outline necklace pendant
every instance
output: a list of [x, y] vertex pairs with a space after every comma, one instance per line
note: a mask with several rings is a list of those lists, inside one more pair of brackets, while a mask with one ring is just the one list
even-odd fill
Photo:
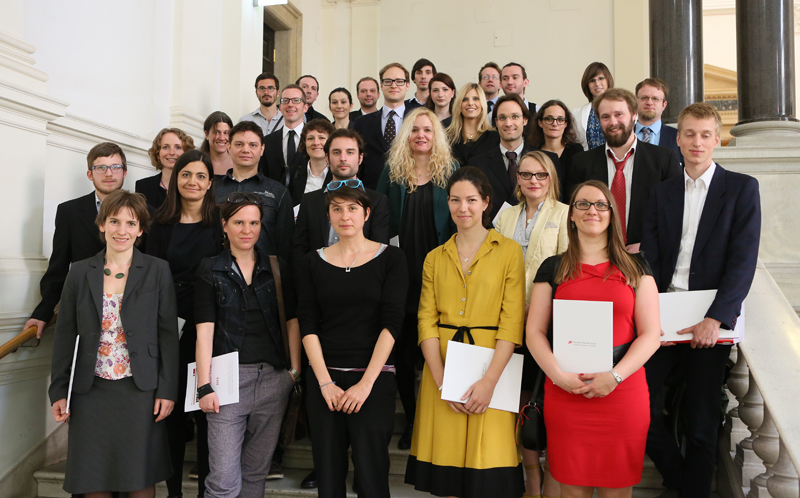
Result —
[[110, 276], [111, 274], [111, 270], [109, 268], [105, 268], [103, 271], [103, 272], [106, 276]]
[[126, 275], [123, 273], [117, 273], [116, 275], [115, 273], [115, 278], [117, 279], [121, 279]]
[[468, 262], [469, 260], [469, 258], [465, 258], [464, 261], [464, 262]]
[[345, 270], [348, 274], [351, 270], [351, 268], [350, 267], [346, 267]]

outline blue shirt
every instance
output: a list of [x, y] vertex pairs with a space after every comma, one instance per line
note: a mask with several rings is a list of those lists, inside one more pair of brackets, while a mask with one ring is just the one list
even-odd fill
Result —
[[405, 110], [405, 105], [404, 103], [395, 109], [392, 109], [387, 106], [383, 106], [381, 110], [381, 135], [383, 135], [385, 131], [388, 120], [389, 115], [392, 110], [396, 113], [393, 117], [395, 123], [396, 129], [396, 133], [399, 133], [403, 121]]
[[[653, 145], [660, 145], [660, 134], [662, 127], [662, 122], [663, 121], [659, 120], [647, 127], [651, 129], [651, 133], [649, 143]], [[637, 121], [635, 124], [635, 134], [639, 140], [644, 141], [644, 135], [641, 130], [645, 127]]]

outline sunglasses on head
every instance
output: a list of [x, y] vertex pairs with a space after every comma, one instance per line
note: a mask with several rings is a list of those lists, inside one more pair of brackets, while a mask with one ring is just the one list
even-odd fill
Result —
[[343, 186], [351, 188], [360, 188], [365, 191], [362, 181], [359, 179], [348, 179], [346, 180], [340, 180], [332, 181], [328, 184], [327, 188], [328, 192], [337, 190]]
[[234, 204], [238, 204], [244, 202], [250, 202], [259, 206], [263, 205], [262, 204], [262, 199], [259, 195], [251, 193], [237, 192], [230, 193], [227, 198], [227, 202]]

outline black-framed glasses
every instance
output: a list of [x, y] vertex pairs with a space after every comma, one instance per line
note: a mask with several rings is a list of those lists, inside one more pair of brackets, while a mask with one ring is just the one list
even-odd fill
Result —
[[551, 126], [554, 122], [559, 125], [563, 125], [567, 122], [566, 121], [565, 117], [560, 117], [547, 116], [542, 119], [542, 121], [547, 124]]
[[294, 97], [296, 98], [281, 98], [280, 100], [280, 104], [287, 104], [292, 103], [296, 105], [303, 103], [303, 99], [298, 97]]
[[266, 91], [271, 93], [275, 91], [276, 91], [277, 88], [275, 86], [271, 86], [263, 87], [265, 86], [261, 86], [257, 87], [257, 90], [261, 92], [265, 92]]
[[121, 164], [114, 164], [110, 165], [100, 165], [92, 166], [90, 170], [96, 171], [103, 174], [109, 169], [114, 173], [116, 173], [125, 169], [125, 166]]
[[346, 180], [338, 180], [330, 182], [327, 187], [327, 191], [333, 191], [337, 190], [343, 186], [351, 188], [360, 188], [365, 191], [362, 181], [359, 179], [348, 179]]
[[535, 172], [537, 173], [522, 171], [518, 171], [517, 174], [519, 177], [525, 180], [530, 180], [535, 177], [537, 180], [542, 181], [547, 180], [550, 174], [546, 172]]
[[262, 204], [262, 198], [258, 194], [242, 192], [231, 192], [227, 198], [227, 202], [234, 204], [238, 204], [244, 202], [250, 202], [259, 206], [263, 205]]
[[399, 87], [404, 85], [409, 81], [406, 79], [401, 78], [393, 79], [386, 78], [381, 80], [382, 84], [387, 87], [392, 85], [393, 83]]
[[611, 207], [610, 202], [606, 201], [588, 202], [590, 201], [576, 201], [573, 205], [576, 209], [581, 210], [589, 210], [591, 206], [594, 206], [597, 211], [609, 211]]

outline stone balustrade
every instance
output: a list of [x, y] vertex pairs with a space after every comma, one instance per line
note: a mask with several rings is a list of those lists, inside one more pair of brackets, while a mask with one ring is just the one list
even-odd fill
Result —
[[800, 426], [797, 415], [797, 401], [800, 397], [800, 384], [795, 379], [800, 378], [800, 320], [766, 269], [759, 264], [751, 291], [746, 302], [746, 339], [731, 351], [735, 365], [726, 384], [731, 400], [720, 439], [720, 474], [716, 482], [725, 484], [718, 491], [720, 496], [742, 498], [800, 498], [800, 482], [798, 475], [800, 460]]

